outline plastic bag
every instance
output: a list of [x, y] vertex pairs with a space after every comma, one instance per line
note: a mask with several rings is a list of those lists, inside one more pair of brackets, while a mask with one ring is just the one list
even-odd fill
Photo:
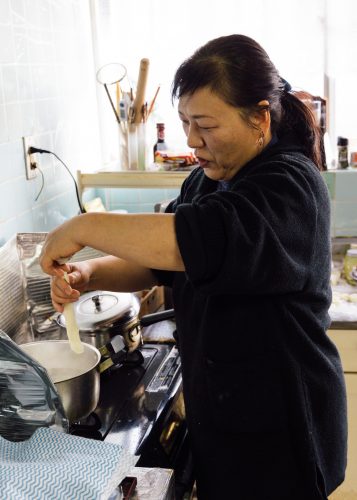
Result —
[[62, 403], [54, 386], [45, 369], [23, 351], [10, 338], [6, 333], [0, 330], [0, 435], [11, 441], [22, 441], [31, 437], [35, 430], [40, 427], [49, 427], [58, 431], [68, 432], [69, 423], [64, 411]]

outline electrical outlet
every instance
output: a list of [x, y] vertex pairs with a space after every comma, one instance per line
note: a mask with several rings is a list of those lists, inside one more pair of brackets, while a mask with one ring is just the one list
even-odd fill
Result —
[[28, 152], [30, 146], [34, 146], [33, 139], [32, 137], [23, 137], [24, 161], [25, 161], [26, 177], [29, 181], [37, 176], [37, 168], [32, 166], [36, 164], [33, 155], [29, 155]]

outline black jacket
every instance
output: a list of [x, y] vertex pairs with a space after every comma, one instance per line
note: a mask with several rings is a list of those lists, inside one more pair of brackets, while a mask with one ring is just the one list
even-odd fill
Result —
[[[330, 321], [328, 314], [331, 299], [330, 280], [330, 212], [328, 191], [319, 171], [292, 140], [286, 140], [269, 147], [242, 168], [230, 182], [228, 191], [217, 190], [217, 182], [208, 179], [199, 167], [184, 181], [180, 195], [166, 210], [175, 213], [176, 234], [186, 273], [156, 272], [161, 283], [172, 286], [182, 367], [187, 420], [201, 484], [202, 498], [217, 498], [212, 477], [238, 471], [225, 491], [232, 493], [233, 485], [242, 482], [242, 496], [232, 497], [245, 499], [288, 498], [271, 491], [275, 487], [269, 478], [274, 475], [274, 462], [285, 478], [295, 469], [285, 490], [301, 487], [306, 499], [324, 498], [343, 481], [346, 464], [347, 429], [345, 384], [339, 356], [335, 347], [326, 334]], [[240, 470], [253, 483], [251, 491], [239, 475]], [[208, 458], [211, 450], [218, 453], [217, 459]]]

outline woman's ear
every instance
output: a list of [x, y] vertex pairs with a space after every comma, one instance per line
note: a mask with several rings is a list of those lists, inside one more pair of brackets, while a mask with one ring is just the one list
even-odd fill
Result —
[[259, 129], [263, 131], [264, 135], [267, 135], [268, 131], [270, 130], [271, 120], [269, 108], [269, 101], [265, 100], [261, 100], [257, 105], [256, 109], [250, 117], [250, 120], [254, 127]]
[[267, 100], [263, 100], [259, 102], [258, 101], [257, 108], [258, 108], [254, 114], [254, 121], [257, 125], [261, 127], [265, 127], [270, 126], [270, 120], [269, 101]]

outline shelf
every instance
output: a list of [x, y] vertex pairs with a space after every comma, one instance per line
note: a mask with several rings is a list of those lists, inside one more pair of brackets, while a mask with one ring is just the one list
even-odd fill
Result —
[[179, 187], [190, 172], [188, 171], [181, 172], [167, 171], [169, 172], [161, 171], [157, 172], [145, 171], [105, 171], [94, 173], [86, 173], [79, 171], [77, 173], [78, 186], [81, 193], [86, 188], [104, 187], [109, 188], [117, 187], [126, 188], [174, 188]]

